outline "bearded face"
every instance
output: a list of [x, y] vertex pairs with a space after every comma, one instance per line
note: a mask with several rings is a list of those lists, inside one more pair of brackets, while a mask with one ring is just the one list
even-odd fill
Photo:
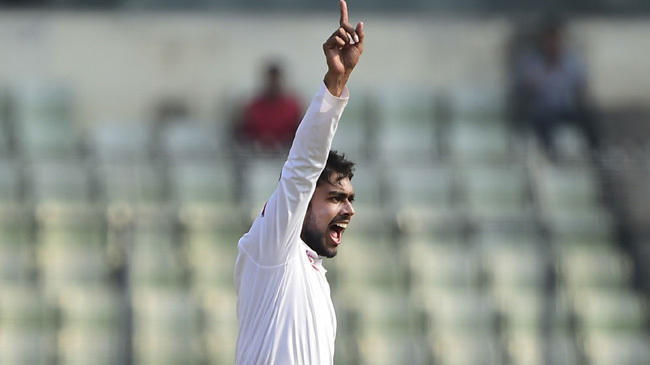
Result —
[[306, 244], [320, 256], [331, 258], [337, 254], [338, 247], [342, 242], [343, 234], [354, 214], [352, 203], [354, 199], [354, 191], [349, 178], [343, 178], [334, 184], [327, 182], [323, 183], [317, 187], [311, 200], [303, 223], [301, 238]]

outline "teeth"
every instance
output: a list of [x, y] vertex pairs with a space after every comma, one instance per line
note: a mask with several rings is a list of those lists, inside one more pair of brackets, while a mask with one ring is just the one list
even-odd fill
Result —
[[343, 229], [346, 229], [348, 225], [347, 223], [339, 223], [335, 224], [335, 225]]

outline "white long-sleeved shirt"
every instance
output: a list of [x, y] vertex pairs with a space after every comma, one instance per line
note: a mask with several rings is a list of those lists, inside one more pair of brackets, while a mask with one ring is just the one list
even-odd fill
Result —
[[248, 232], [238, 242], [239, 251], [235, 268], [234, 282], [238, 297], [237, 311], [239, 322], [239, 331], [236, 353], [236, 363], [243, 365], [268, 364], [280, 365], [301, 364], [313, 364], [324, 365], [333, 363], [336, 328], [336, 318], [330, 294], [330, 289], [321, 260], [300, 238], [304, 218], [318, 178], [324, 168], [340, 117], [348, 101], [347, 88], [341, 97], [332, 96], [323, 83], [306, 113], [297, 131], [287, 160], [284, 165], [278, 186]]

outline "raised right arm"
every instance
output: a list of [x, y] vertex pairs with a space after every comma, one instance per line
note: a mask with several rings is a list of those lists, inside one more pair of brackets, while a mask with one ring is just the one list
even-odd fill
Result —
[[[302, 224], [318, 178], [324, 168], [341, 115], [348, 99], [346, 84], [363, 51], [363, 24], [359, 23], [355, 28], [348, 23], [347, 6], [345, 1], [341, 0], [341, 15], [339, 27], [327, 40], [323, 45], [328, 68], [322, 86], [313, 100], [297, 130], [288, 158], [283, 167], [281, 177], [277, 187], [253, 225], [250, 232], [241, 239], [240, 245], [259, 265], [272, 266], [285, 262], [293, 248], [291, 245], [300, 234], [302, 229]], [[259, 237], [250, 237], [254, 234]]]

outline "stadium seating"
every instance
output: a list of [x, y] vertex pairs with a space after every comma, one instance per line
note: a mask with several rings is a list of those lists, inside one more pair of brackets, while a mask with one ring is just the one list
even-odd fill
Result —
[[181, 120], [171, 120], [162, 128], [160, 146], [161, 151], [167, 154], [167, 158], [177, 163], [187, 162], [199, 160], [211, 160], [217, 157], [226, 150], [224, 145], [225, 139], [224, 126], [204, 121], [194, 120]]
[[635, 334], [608, 334], [595, 336], [589, 339], [586, 344], [586, 355], [590, 362], [595, 365], [616, 363], [617, 364], [644, 364], [650, 362], [650, 352], [648, 346], [649, 338], [644, 334]]
[[231, 290], [233, 286], [233, 275], [236, 256], [236, 244], [240, 237], [242, 229], [242, 221], [238, 221], [236, 216], [229, 219], [224, 219], [220, 222], [208, 221], [202, 225], [195, 223], [186, 227], [183, 236], [183, 244], [191, 278], [191, 286], [197, 293], [210, 292], [217, 290]]
[[[615, 214], [604, 204], [598, 173], [573, 135], [562, 136], [566, 159], [553, 162], [544, 159], [535, 143], [506, 129], [501, 96], [489, 85], [438, 90], [404, 87], [386, 96], [387, 90], [362, 91], [347, 110], [333, 145], [358, 163], [353, 181], [356, 194], [354, 217], [337, 258], [325, 262], [339, 321], [335, 356], [337, 364], [522, 364], [649, 364], [647, 300], [633, 289], [633, 260], [615, 243]], [[21, 119], [0, 124], [9, 133], [0, 137], [0, 364], [233, 364], [237, 333], [236, 300], [232, 280], [238, 240], [261, 210], [278, 182], [285, 157], [232, 154], [222, 125], [196, 120], [177, 120], [162, 124], [120, 121], [91, 124], [85, 132], [73, 120], [74, 92], [57, 85], [21, 89], [13, 95]], [[54, 127], [68, 132], [48, 135]], [[13, 138], [20, 149], [12, 153]]]
[[126, 243], [127, 249], [127, 263], [129, 284], [134, 290], [141, 289], [146, 290], [150, 288], [177, 288], [183, 286], [185, 273], [176, 236], [174, 216], [168, 212], [159, 212], [152, 214], [140, 214], [135, 217], [132, 238]]
[[35, 257], [35, 242], [33, 242], [33, 234], [28, 212], [13, 205], [2, 205], [0, 213], [0, 283], [5, 284], [29, 284], [35, 275], [36, 262]]
[[37, 286], [26, 284], [21, 285], [2, 285], [0, 296], [0, 362], [8, 364], [43, 364], [51, 362], [56, 357], [55, 314], [53, 305], [47, 302]]
[[2, 158], [0, 161], [0, 203], [4, 204], [7, 203], [14, 203], [20, 200], [23, 195], [22, 183], [23, 175], [22, 177], [23, 168], [15, 161], [8, 158]]
[[58, 363], [65, 364], [84, 364], [91, 363], [108, 365], [118, 363], [123, 363], [126, 359], [128, 342], [126, 316], [126, 307], [122, 292], [108, 286], [98, 286], [89, 288], [68, 286], [61, 293], [59, 301], [60, 324], [58, 346]]
[[455, 163], [469, 165], [473, 167], [485, 163], [504, 163], [510, 160], [510, 154], [507, 136], [507, 132], [504, 125], [488, 121], [478, 120], [463, 120], [455, 122], [451, 125], [449, 139], [450, 157]]
[[107, 205], [126, 204], [134, 206], [161, 205], [168, 202], [170, 193], [169, 179], [165, 168], [160, 163], [152, 162], [128, 162], [124, 163], [116, 162], [108, 162], [104, 163], [100, 163], [97, 169], [98, 180], [102, 194], [100, 198], [104, 200]]
[[395, 211], [406, 225], [416, 225], [420, 222], [426, 225], [431, 224], [438, 224], [459, 213], [459, 206], [455, 203], [458, 199], [458, 180], [454, 169], [447, 164], [435, 164], [406, 164], [392, 168], [388, 177], [391, 197]]
[[196, 300], [187, 289], [179, 288], [150, 287], [141, 289], [134, 293], [132, 298], [133, 312], [133, 349], [135, 362], [142, 364], [197, 364], [201, 358], [201, 348], [199, 318], [199, 308]]
[[557, 364], [576, 365], [582, 362], [575, 343], [572, 338], [562, 334], [553, 334], [547, 337], [541, 335], [536, 333], [520, 334], [511, 340], [508, 347], [508, 351], [510, 359], [510, 363], [523, 365], [528, 364], [533, 365], [540, 364]]
[[92, 198], [93, 190], [93, 182], [85, 161], [73, 160], [57, 162], [35, 162], [28, 167], [31, 183], [32, 190], [30, 196], [36, 204], [62, 204], [67, 205], [71, 203], [75, 203], [80, 204], [89, 203]]
[[235, 348], [238, 330], [238, 324], [236, 316], [232, 316], [236, 311], [236, 303], [237, 299], [232, 287], [213, 287], [205, 291], [202, 297], [201, 303], [202, 317], [204, 321], [202, 326], [203, 343], [205, 358], [209, 364], [229, 364], [235, 362]]
[[227, 161], [219, 160], [206, 160], [200, 159], [181, 164], [174, 163], [170, 166], [171, 194], [176, 204], [184, 208], [192, 209], [196, 207], [206, 206], [214, 209], [223, 208], [229, 209], [237, 203], [235, 196], [235, 185], [237, 182], [233, 176], [231, 164]]
[[486, 165], [482, 167], [466, 168], [462, 170], [465, 193], [464, 210], [470, 219], [481, 221], [485, 220], [508, 221], [532, 214], [528, 178], [524, 168], [516, 164], [512, 166], [494, 166]]
[[29, 159], [54, 158], [71, 158], [78, 157], [81, 151], [83, 134], [75, 114], [75, 99], [73, 89], [64, 83], [34, 81], [25, 82], [15, 86], [9, 96], [10, 101], [9, 105], [12, 111], [10, 123], [21, 155]]
[[92, 151], [95, 158], [101, 162], [127, 162], [150, 161], [155, 149], [155, 128], [151, 124], [140, 121], [127, 122], [125, 121], [109, 121], [105, 122], [98, 122], [91, 131], [88, 143], [88, 149]]

